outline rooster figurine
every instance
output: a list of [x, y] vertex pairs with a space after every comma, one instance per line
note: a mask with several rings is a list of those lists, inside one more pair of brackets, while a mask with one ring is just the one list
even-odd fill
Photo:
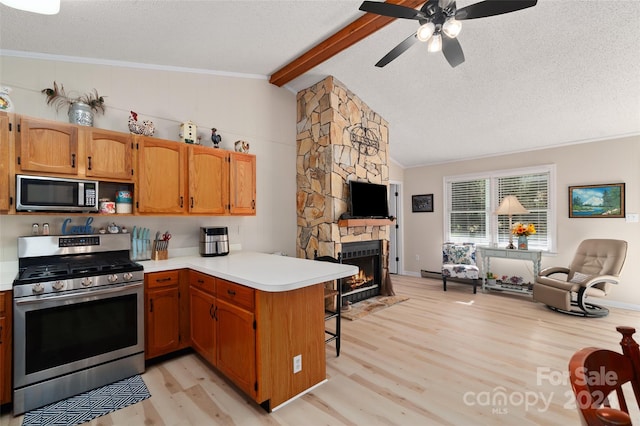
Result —
[[218, 146], [222, 139], [222, 137], [216, 133], [217, 131], [216, 127], [211, 129], [212, 132], [211, 139], [214, 145], [214, 148], [219, 148], [219, 146]]
[[136, 112], [130, 111], [131, 114], [128, 122], [128, 126], [131, 133], [138, 134], [146, 136], [153, 136], [155, 129], [153, 122], [146, 120], [141, 123], [138, 120], [138, 116]]

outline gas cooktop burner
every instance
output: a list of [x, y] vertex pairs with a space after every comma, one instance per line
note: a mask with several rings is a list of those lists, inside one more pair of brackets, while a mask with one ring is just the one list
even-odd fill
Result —
[[58, 236], [22, 237], [18, 238], [19, 252], [19, 273], [14, 282], [14, 290], [16, 286], [27, 285], [31, 286], [40, 283], [46, 288], [50, 285], [55, 284], [55, 289], [61, 288], [68, 289], [72, 280], [77, 280], [83, 287], [92, 287], [97, 283], [118, 284], [138, 277], [138, 271], [143, 271], [143, 266], [130, 260], [130, 236], [117, 234], [119, 235], [81, 236]]

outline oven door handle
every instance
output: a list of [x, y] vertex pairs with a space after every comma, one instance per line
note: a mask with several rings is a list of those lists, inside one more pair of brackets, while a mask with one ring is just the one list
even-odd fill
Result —
[[105, 295], [124, 291], [125, 290], [135, 289], [143, 286], [142, 282], [138, 283], [130, 284], [124, 286], [112, 287], [105, 289], [79, 293], [69, 294], [64, 294], [53, 296], [49, 296], [42, 298], [35, 298], [33, 297], [23, 298], [15, 300], [16, 305], [21, 305], [39, 303], [46, 301], [63, 299], [68, 300], [76, 298], [82, 298]]

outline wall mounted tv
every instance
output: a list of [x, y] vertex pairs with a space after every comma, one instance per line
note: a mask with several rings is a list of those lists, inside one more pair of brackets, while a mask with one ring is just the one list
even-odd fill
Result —
[[389, 218], [389, 212], [387, 192], [387, 188], [385, 185], [355, 181], [350, 181], [350, 208], [351, 216], [355, 218]]

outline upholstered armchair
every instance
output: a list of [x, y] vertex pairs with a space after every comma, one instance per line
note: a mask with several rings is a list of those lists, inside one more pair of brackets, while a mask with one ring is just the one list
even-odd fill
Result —
[[581, 242], [569, 267], [551, 267], [543, 269], [539, 274], [533, 287], [533, 299], [547, 305], [550, 309], [567, 314], [589, 317], [602, 317], [608, 315], [608, 309], [586, 301], [587, 297], [604, 297], [609, 293], [611, 284], [618, 284], [618, 278], [623, 266], [626, 257], [627, 245], [626, 241], [610, 239], [588, 239]]
[[473, 286], [473, 293], [477, 293], [477, 286], [479, 275], [479, 269], [476, 263], [476, 248], [474, 243], [444, 243], [442, 247], [442, 270], [443, 290], [447, 292], [447, 278], [463, 278], [472, 280]]

